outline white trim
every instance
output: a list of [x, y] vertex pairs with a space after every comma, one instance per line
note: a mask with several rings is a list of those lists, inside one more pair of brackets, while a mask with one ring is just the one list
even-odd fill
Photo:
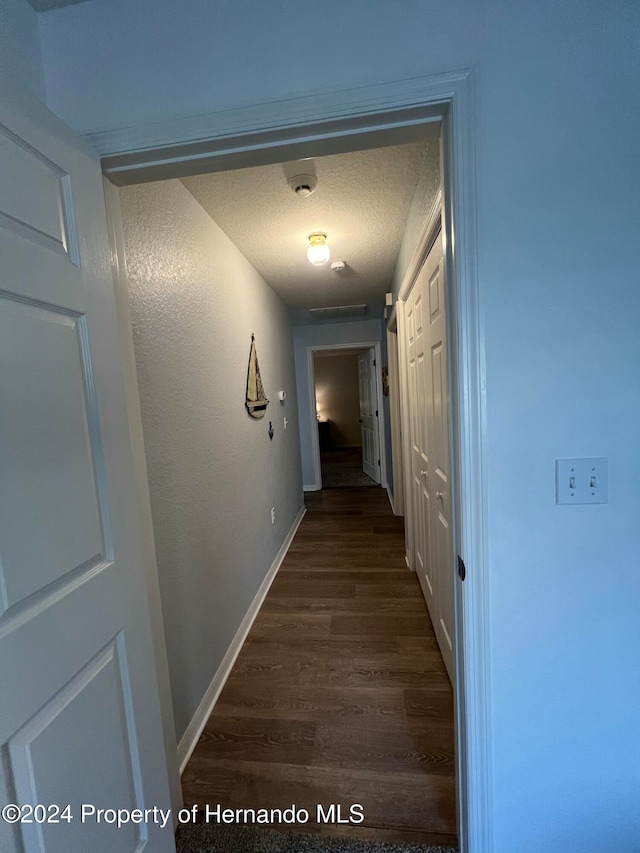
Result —
[[323, 155], [394, 143], [394, 130], [405, 128], [406, 141], [425, 138], [425, 125], [440, 120], [443, 101], [448, 101], [468, 77], [468, 71], [460, 70], [426, 77], [418, 77], [345, 90], [322, 92], [275, 102], [245, 105], [212, 113], [186, 116], [125, 127], [84, 131], [82, 135], [102, 156], [105, 173], [118, 185], [238, 167], [242, 165], [258, 165], [313, 156], [322, 140]]
[[452, 365], [454, 449], [460, 509], [457, 538], [467, 569], [465, 584], [459, 584], [456, 599], [457, 647], [458, 658], [455, 692], [459, 700], [456, 730], [459, 771], [457, 775], [461, 853], [490, 853], [493, 849], [492, 752], [490, 670], [490, 621], [487, 531], [484, 426], [486, 419], [485, 349], [478, 293], [477, 266], [475, 131], [477, 124], [473, 80], [470, 75], [450, 102], [450, 108], [444, 118], [442, 150], [446, 249], [455, 324], [451, 338]]
[[462, 660], [456, 685], [458, 757], [458, 806], [461, 853], [491, 853], [493, 827], [490, 706], [489, 599], [484, 431], [486, 409], [483, 326], [478, 296], [476, 229], [476, 106], [472, 72], [454, 72], [349, 90], [343, 90], [204, 116], [188, 117], [165, 123], [89, 134], [87, 138], [105, 157], [102, 164], [115, 183], [134, 183], [222, 168], [232, 168], [343, 151], [374, 147], [385, 134], [389, 144], [396, 144], [418, 128], [425, 132], [433, 120], [442, 120], [443, 138], [445, 231], [448, 236], [447, 261], [454, 287], [455, 333], [452, 379], [455, 450], [461, 512], [458, 516], [460, 549], [468, 570], [463, 594], [457, 596], [457, 647]]
[[268, 571], [244, 617], [228, 649], [196, 711], [178, 745], [177, 752], [180, 774], [182, 774], [198, 742], [203, 730], [246, 639], [256, 617], [281, 565], [306, 511], [303, 505]]
[[396, 301], [397, 314], [398, 354], [398, 364], [400, 399], [400, 429], [402, 444], [402, 455], [404, 494], [404, 513], [409, 522], [405, 524], [405, 558], [408, 566], [414, 571], [413, 556], [414, 551], [413, 538], [413, 529], [410, 522], [413, 509], [412, 484], [410, 434], [410, 420], [408, 406], [409, 387], [405, 361], [406, 345], [405, 315], [404, 302]]
[[309, 347], [307, 350], [307, 365], [309, 388], [310, 418], [311, 424], [314, 479], [315, 485], [308, 491], [318, 491], [322, 489], [321, 461], [319, 442], [319, 428], [317, 428], [317, 408], [315, 388], [315, 376], [313, 352], [313, 348]]
[[[382, 411], [381, 349], [381, 341], [377, 341], [358, 341], [347, 343], [319, 345], [311, 345], [307, 347], [307, 360], [309, 384], [309, 395], [311, 411], [312, 425], [316, 420], [315, 375], [314, 377], [313, 356], [314, 352], [347, 349], [374, 349], [376, 384], [378, 399], [378, 435], [380, 459], [380, 487], [387, 488], [388, 484], [386, 454], [384, 417]], [[306, 491], [316, 491], [322, 489], [321, 465], [319, 443], [319, 436], [317, 430], [313, 431], [312, 441], [314, 464], [315, 485], [302, 488]]]
[[392, 460], [393, 488], [393, 498], [392, 507], [395, 515], [404, 516], [405, 509], [404, 460], [404, 455], [402, 443], [401, 418], [400, 405], [401, 405], [399, 367], [399, 341], [397, 332], [396, 309], [394, 304], [392, 315], [394, 322], [393, 330], [387, 324], [388, 385], [389, 393], [389, 404]]
[[377, 394], [378, 428], [379, 453], [380, 457], [380, 484], [383, 488], [388, 489], [388, 478], [386, 448], [386, 433], [385, 420], [383, 408], [382, 377], [382, 359], [381, 355], [382, 347], [382, 340], [374, 348], [375, 370]]

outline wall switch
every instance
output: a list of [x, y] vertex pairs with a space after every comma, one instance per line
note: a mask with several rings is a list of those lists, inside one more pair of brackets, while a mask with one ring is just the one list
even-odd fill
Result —
[[284, 426], [284, 430], [286, 430], [288, 425], [288, 420], [285, 416], [283, 420]]
[[274, 524], [275, 524], [275, 507], [272, 507], [271, 510], [271, 523]]
[[595, 504], [608, 502], [608, 459], [601, 457], [582, 459], [564, 459], [556, 460], [556, 504]]

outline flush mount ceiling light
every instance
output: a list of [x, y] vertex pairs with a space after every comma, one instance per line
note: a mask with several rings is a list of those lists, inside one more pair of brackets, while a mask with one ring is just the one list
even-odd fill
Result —
[[307, 249], [307, 257], [311, 264], [315, 266], [323, 266], [330, 260], [330, 249], [326, 242], [328, 236], [321, 232], [316, 232], [309, 235], [309, 245]]

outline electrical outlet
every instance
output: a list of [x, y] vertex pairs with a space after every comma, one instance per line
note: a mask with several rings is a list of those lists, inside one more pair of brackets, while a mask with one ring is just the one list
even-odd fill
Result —
[[275, 524], [275, 507], [272, 507], [271, 510], [271, 523], [274, 524]]
[[586, 459], [564, 459], [556, 460], [556, 504], [600, 504], [608, 502], [608, 458], [588, 458]]

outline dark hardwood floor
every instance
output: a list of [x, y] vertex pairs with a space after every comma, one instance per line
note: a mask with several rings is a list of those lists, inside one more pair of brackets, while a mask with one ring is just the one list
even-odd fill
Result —
[[[390, 840], [456, 844], [455, 775], [452, 692], [416, 576], [405, 568], [403, 520], [393, 516], [383, 489], [360, 488], [325, 491], [306, 495], [307, 512], [182, 778], [185, 803], [236, 808], [287, 808], [293, 803], [311, 813], [309, 824], [287, 828]], [[341, 803], [343, 818], [353, 803], [362, 803], [365, 819], [361, 825], [334, 826], [314, 823], [317, 804]]]

